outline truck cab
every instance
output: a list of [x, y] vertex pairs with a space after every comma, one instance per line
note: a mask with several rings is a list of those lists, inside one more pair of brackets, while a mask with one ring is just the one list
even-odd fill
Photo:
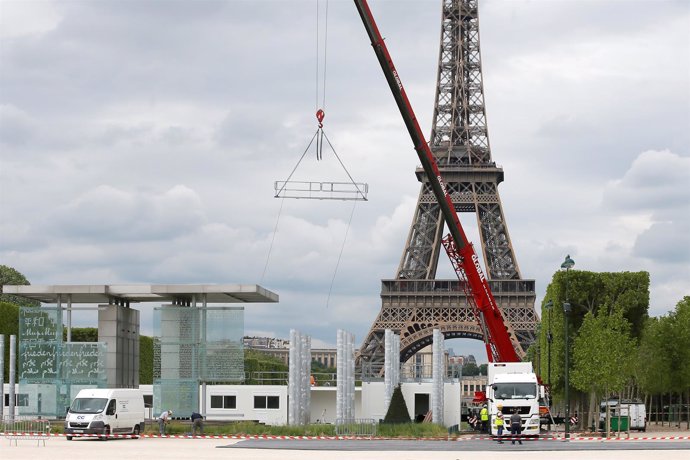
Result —
[[543, 388], [539, 385], [536, 375], [533, 371], [531, 363], [520, 362], [518, 363], [488, 363], [488, 382], [486, 392], [490, 419], [491, 435], [497, 435], [497, 428], [495, 423], [497, 411], [503, 411], [505, 423], [505, 430], [509, 431], [509, 418], [516, 410], [522, 421], [522, 436], [538, 436], [540, 431], [540, 398], [543, 398]]

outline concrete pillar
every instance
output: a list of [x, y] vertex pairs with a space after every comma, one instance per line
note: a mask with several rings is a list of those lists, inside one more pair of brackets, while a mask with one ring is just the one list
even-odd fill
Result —
[[99, 305], [98, 322], [99, 342], [106, 342], [106, 353], [105, 364], [108, 388], [139, 388], [139, 311], [119, 305]]

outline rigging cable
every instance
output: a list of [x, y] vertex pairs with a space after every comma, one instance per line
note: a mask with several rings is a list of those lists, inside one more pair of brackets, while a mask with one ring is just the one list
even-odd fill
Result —
[[[334, 283], [338, 270], [351, 225], [353, 217], [357, 202], [357, 200], [354, 200], [353, 208], [352, 209], [347, 226], [345, 234], [336, 265], [334, 271], [329, 290], [326, 302], [326, 308], [328, 308], [333, 288]], [[361, 195], [362, 193], [357, 185], [352, 178], [342, 162], [327, 136], [326, 135], [326, 140], [331, 149], [352, 182], [355, 186], [355, 187]]]
[[[270, 259], [281, 215], [285, 198], [285, 195], [283, 195], [273, 234], [266, 260], [262, 274], [260, 280], [260, 284], [262, 283], [266, 273]], [[284, 189], [301, 162], [308, 151], [314, 140], [315, 136], [319, 132], [315, 133], [299, 160], [282, 186], [275, 196], [277, 198]]]
[[263, 271], [260, 280], [259, 284], [262, 284], [267, 270], [272, 250], [274, 244], [275, 238], [277, 234], [279, 222], [282, 212], [283, 206], [285, 199], [284, 195], [281, 200], [281, 204], [275, 225], [269, 249]]
[[347, 239], [354, 213], [357, 204], [357, 200], [354, 200], [352, 210], [349, 219], [345, 234], [341, 248], [335, 268], [331, 282], [326, 302], [326, 308], [328, 308], [333, 288], [334, 283], [342, 256]]
[[327, 136], [326, 136], [324, 132], [324, 136], [327, 142], [334, 154], [340, 164], [350, 180], [355, 187], [358, 192], [362, 197], [366, 202], [366, 198], [362, 192], [359, 188], [357, 184], [352, 177], [342, 161], [341, 160]]

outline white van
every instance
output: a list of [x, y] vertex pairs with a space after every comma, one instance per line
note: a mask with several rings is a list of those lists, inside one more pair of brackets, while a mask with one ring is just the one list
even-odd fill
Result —
[[629, 430], [646, 431], [646, 408], [644, 402], [637, 400], [620, 400], [612, 398], [607, 401], [600, 402], [600, 429], [605, 430], [605, 421], [607, 416], [606, 409], [607, 403], [610, 408], [609, 415], [611, 418], [622, 417], [629, 417]]
[[73, 439], [70, 435], [93, 434], [106, 435], [99, 439], [106, 440], [109, 434], [129, 434], [138, 435], [145, 430], [145, 422], [144, 401], [142, 392], [138, 389], [84, 389], [79, 392], [69, 408], [66, 416], [64, 432], [68, 441]]

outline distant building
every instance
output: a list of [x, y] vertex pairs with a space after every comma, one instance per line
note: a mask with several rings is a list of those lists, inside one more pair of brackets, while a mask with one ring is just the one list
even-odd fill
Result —
[[[286, 339], [282, 339], [265, 337], [243, 337], [243, 343], [245, 348], [257, 351], [276, 358], [280, 360], [285, 364], [289, 364], [289, 351], [290, 341]], [[327, 348], [320, 349], [312, 348], [311, 352], [312, 360], [317, 362], [324, 367], [332, 368], [336, 368], [337, 364], [337, 352], [335, 348], [331, 349]]]

